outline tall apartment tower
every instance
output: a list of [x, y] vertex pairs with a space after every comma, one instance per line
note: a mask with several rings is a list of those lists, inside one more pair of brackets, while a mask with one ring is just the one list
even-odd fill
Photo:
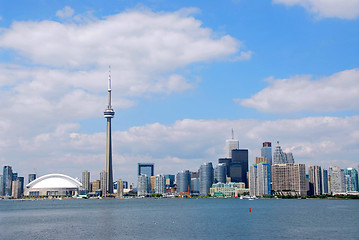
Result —
[[320, 195], [323, 193], [322, 188], [322, 171], [321, 166], [312, 165], [308, 167], [309, 173], [309, 189], [310, 195]]
[[0, 196], [3, 196], [4, 194], [4, 188], [3, 175], [0, 175]]
[[305, 164], [293, 163], [295, 164], [273, 164], [271, 170], [272, 188], [273, 192], [279, 194], [292, 195], [301, 196], [306, 196], [307, 194], [306, 174], [305, 169]]
[[109, 175], [107, 173], [104, 169], [102, 172], [101, 170], [100, 177], [100, 185], [102, 192], [102, 196], [106, 196], [108, 192], [106, 190], [108, 182], [107, 176]]
[[140, 196], [147, 195], [149, 191], [149, 179], [147, 175], [146, 174], [142, 174], [138, 176], [137, 187], [137, 195]]
[[265, 157], [267, 159], [267, 163], [271, 165], [272, 165], [272, 149], [271, 142], [263, 142], [263, 147], [261, 149], [261, 157]]
[[190, 170], [183, 170], [176, 175], [177, 189], [176, 191], [179, 193], [182, 192], [188, 192], [190, 190], [191, 184], [191, 175], [189, 171]]
[[104, 116], [107, 120], [106, 142], [106, 151], [105, 166], [106, 182], [104, 186], [106, 188], [101, 190], [106, 193], [111, 194], [113, 193], [113, 179], [112, 158], [112, 140], [111, 119], [114, 117], [115, 113], [113, 109], [112, 110], [111, 95], [111, 73], [109, 70], [108, 87], [108, 104], [106, 109], [104, 112]]
[[346, 168], [348, 169], [344, 169], [345, 184], [346, 192], [355, 192], [359, 190], [358, 187], [358, 171], [354, 168]]
[[163, 175], [156, 175], [155, 178], [155, 193], [164, 194], [166, 191], [166, 187], [165, 176]]
[[226, 142], [226, 158], [232, 158], [232, 150], [239, 149], [239, 141], [240, 140], [234, 139], [234, 133], [232, 128], [232, 137], [231, 139], [227, 139]]
[[324, 169], [322, 169], [322, 194], [329, 194], [329, 185], [328, 170]]
[[329, 176], [330, 182], [330, 189], [332, 194], [339, 193], [343, 193], [347, 190], [345, 190], [345, 185], [344, 170], [336, 166], [332, 167], [331, 166], [329, 170], [330, 172]]
[[258, 163], [260, 164], [255, 164], [249, 167], [249, 181], [250, 195], [253, 196], [262, 196], [267, 194], [271, 194], [271, 184], [270, 180], [271, 176], [270, 171], [270, 165], [267, 163]]
[[15, 180], [13, 181], [12, 182], [12, 197], [17, 199], [18, 198], [22, 197], [21, 196], [21, 184], [20, 180]]
[[219, 163], [217, 167], [215, 169], [215, 182], [226, 183], [227, 168], [226, 164], [222, 163]]
[[123, 196], [123, 189], [124, 187], [123, 182], [120, 178], [117, 182], [117, 197], [118, 197], [122, 198]]
[[90, 172], [89, 172], [86, 170], [82, 172], [82, 186], [86, 193], [90, 192], [91, 188], [90, 183]]
[[200, 175], [199, 180], [200, 178], [200, 195], [203, 196], [208, 196], [206, 195], [210, 194], [210, 189], [212, 186], [214, 178], [214, 174], [213, 167], [211, 162], [207, 162], [201, 165], [199, 173]]
[[4, 166], [3, 169], [3, 179], [4, 191], [4, 196], [11, 196], [12, 194], [12, 182], [13, 174], [12, 167], [10, 166]]

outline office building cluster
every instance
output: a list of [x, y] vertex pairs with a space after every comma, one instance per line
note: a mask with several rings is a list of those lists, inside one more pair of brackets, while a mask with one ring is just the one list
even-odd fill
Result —
[[[162, 174], [154, 176], [154, 163], [138, 163], [138, 170], [137, 193], [138, 196], [145, 196], [154, 193], [160, 193], [166, 195], [175, 195], [181, 197], [189, 196], [193, 195], [204, 196], [212, 195], [219, 196], [234, 197], [249, 191], [248, 184], [248, 149], [240, 149], [238, 140], [234, 138], [232, 133], [232, 139], [226, 140], [226, 156], [218, 159], [218, 166], [213, 166], [212, 162], [206, 162], [201, 165], [197, 171], [191, 171], [187, 169], [180, 171], [176, 175], [166, 174]], [[157, 182], [162, 184], [156, 184]]]
[[[218, 159], [218, 164], [214, 166], [211, 162], [204, 162], [195, 172], [187, 169], [180, 171], [176, 174], [155, 174], [155, 163], [138, 163], [137, 170], [137, 196], [147, 196], [151, 194], [159, 194], [163, 196], [190, 197], [194, 195], [201, 196], [228, 197], [238, 197], [246, 194], [259, 197], [270, 195], [280, 195], [304, 197], [308, 195], [315, 195], [358, 194], [359, 190], [358, 170], [354, 168], [341, 169], [340, 167], [334, 166], [325, 169], [317, 165], [309, 165], [307, 169], [305, 164], [294, 162], [293, 154], [283, 152], [278, 142], [272, 155], [272, 142], [264, 142], [261, 151], [261, 156], [253, 158], [253, 164], [249, 164], [248, 157], [248, 149], [239, 148], [239, 141], [233, 138], [226, 141], [226, 156]], [[32, 197], [45, 196], [50, 197], [71, 196], [77, 192], [89, 196], [111, 196], [122, 197], [136, 191], [134, 185], [120, 179], [112, 182], [113, 188], [108, 190], [108, 175], [105, 169], [100, 174], [100, 179], [91, 181], [90, 172], [86, 170], [82, 172], [81, 183], [71, 177], [60, 174], [50, 174], [37, 178], [36, 174], [28, 174], [28, 184], [24, 187], [24, 177], [20, 177], [17, 173], [13, 171], [11, 166], [4, 166], [0, 181], [0, 196], [11, 198], [19, 198], [24, 195]], [[69, 182], [61, 188], [50, 184], [63, 182]]]
[[[19, 198], [23, 196], [24, 192], [24, 177], [22, 177], [18, 176], [18, 173], [14, 172], [11, 166], [3, 166], [3, 173], [0, 177], [0, 196], [3, 196], [7, 198]], [[28, 182], [30, 182], [36, 179], [36, 174], [29, 174], [28, 177]]]
[[271, 148], [271, 142], [264, 142], [261, 151], [261, 157], [254, 158], [254, 164], [250, 166], [249, 170], [250, 182], [250, 194], [253, 196], [261, 196], [273, 194], [277, 195], [296, 196], [302, 197], [309, 195], [321, 195], [325, 194], [329, 195], [344, 194], [358, 194], [359, 189], [358, 186], [358, 170], [353, 168], [341, 169], [338, 167], [330, 167], [328, 170], [316, 165], [309, 165], [307, 175], [305, 164], [295, 163], [294, 158], [292, 153], [287, 153], [283, 152], [278, 141], [272, 159]]

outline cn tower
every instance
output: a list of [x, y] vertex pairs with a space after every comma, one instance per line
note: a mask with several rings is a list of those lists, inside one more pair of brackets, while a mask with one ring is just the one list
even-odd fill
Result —
[[115, 113], [111, 105], [111, 72], [109, 69], [108, 88], [108, 105], [104, 113], [104, 116], [107, 120], [107, 126], [106, 147], [106, 156], [105, 163], [106, 183], [106, 189], [102, 190], [106, 192], [104, 193], [112, 194], [113, 192], [113, 179], [112, 158], [112, 147], [111, 126], [111, 119], [114, 117]]

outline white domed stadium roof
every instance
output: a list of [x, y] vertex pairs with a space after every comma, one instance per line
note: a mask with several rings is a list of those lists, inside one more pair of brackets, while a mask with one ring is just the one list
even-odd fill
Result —
[[47, 174], [49, 175], [45, 175], [38, 178], [26, 185], [27, 188], [38, 189], [42, 189], [67, 188], [79, 188], [83, 185], [80, 182], [73, 178], [63, 174]]

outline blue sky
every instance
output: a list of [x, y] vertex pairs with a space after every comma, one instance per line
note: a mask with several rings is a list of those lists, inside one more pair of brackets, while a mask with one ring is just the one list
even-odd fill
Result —
[[197, 170], [202, 162], [211, 161], [216, 164], [218, 157], [224, 156], [224, 144], [233, 127], [242, 147], [250, 149], [250, 161], [259, 154], [262, 141], [280, 141], [284, 150], [293, 152], [296, 162], [324, 166], [357, 167], [359, 148], [359, 67], [359, 1], [270, 0], [266, 1], [235, 0], [231, 1], [152, 1], [0, 1], [0, 97], [1, 103], [0, 128], [0, 164], [10, 164], [21, 175], [26, 175], [36, 168], [40, 175], [59, 171], [77, 178], [85, 168], [92, 172], [92, 180], [98, 178], [104, 164], [105, 124], [102, 113], [106, 106], [107, 66], [111, 65], [113, 84], [113, 100], [116, 116], [113, 120], [114, 142], [114, 177], [135, 182], [137, 162], [155, 162], [155, 173], [175, 173], [184, 169]]

